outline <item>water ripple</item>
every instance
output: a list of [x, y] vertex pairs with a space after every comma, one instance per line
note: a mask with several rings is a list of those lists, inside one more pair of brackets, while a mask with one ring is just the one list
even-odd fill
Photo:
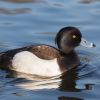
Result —
[[0, 8], [0, 12], [1, 14], [5, 14], [10, 15], [8, 14], [13, 15], [26, 13], [30, 13], [31, 11], [31, 9], [29, 8], [20, 8], [11, 10], [9, 9], [4, 8]]

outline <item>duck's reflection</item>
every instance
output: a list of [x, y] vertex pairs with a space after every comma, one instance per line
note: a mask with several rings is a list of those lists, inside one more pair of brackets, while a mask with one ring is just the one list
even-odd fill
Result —
[[[84, 88], [82, 89], [83, 88], [79, 89], [81, 88], [77, 88], [77, 83], [76, 82], [78, 79], [78, 72], [77, 68], [73, 68], [75, 69], [72, 69], [65, 73], [61, 78], [61, 80], [62, 80], [60, 85], [59, 86], [59, 90], [62, 91], [66, 92], [64, 91], [69, 92], [71, 93], [72, 92], [79, 92], [85, 90], [92, 90], [93, 84], [84, 84]], [[79, 97], [75, 97], [71, 96], [72, 97], [67, 96], [69, 97], [65, 96], [62, 96], [58, 97], [58, 100], [83, 100], [83, 99]]]
[[80, 88], [77, 83], [78, 78], [79, 76], [78, 75], [78, 71], [80, 71], [76, 68], [74, 68], [70, 70], [63, 75], [61, 77], [61, 82], [59, 86], [59, 90], [62, 91], [68, 91], [73, 92], [77, 92], [85, 90], [92, 90], [93, 84], [88, 84], [90, 83], [86, 84], [82, 84], [85, 86], [82, 88]]
[[72, 97], [68, 97], [62, 96], [57, 98], [59, 99], [57, 100], [83, 100], [83, 99]]
[[76, 88], [76, 80], [78, 75], [77, 74], [77, 70], [78, 69], [74, 68], [65, 73], [61, 76], [61, 81], [62, 79], [60, 86], [59, 85], [59, 90], [64, 91], [78, 91], [80, 90]]
[[[30, 90], [39, 89], [50, 89], [54, 88], [59, 90], [60, 91], [73, 92], [77, 92], [85, 90], [92, 90], [93, 84], [82, 84], [84, 85], [82, 89], [82, 86], [80, 89], [80, 85], [79, 87], [77, 83], [78, 77], [78, 72], [77, 68], [74, 68], [70, 70], [63, 74], [60, 78], [58, 77], [50, 78], [50, 79], [46, 77], [41, 77], [36, 75], [32, 76], [34, 75], [28, 75], [21, 73], [17, 73], [13, 71], [12, 71], [8, 74], [7, 74], [6, 78], [11, 78], [15, 77], [13, 81], [12, 82], [10, 81], [9, 83], [13, 84], [13, 83], [22, 88], [27, 89], [32, 89]], [[16, 78], [17, 77], [19, 78]]]

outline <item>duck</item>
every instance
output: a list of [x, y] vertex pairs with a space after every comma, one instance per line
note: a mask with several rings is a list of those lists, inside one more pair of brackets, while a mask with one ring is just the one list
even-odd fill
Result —
[[81, 45], [88, 47], [95, 47], [95, 45], [94, 44], [87, 41], [83, 38], [81, 33], [79, 29], [75, 27], [71, 26], [66, 26], [68, 27], [64, 27], [59, 30], [55, 38], [55, 42], [57, 46], [57, 48], [49, 45], [44, 44], [36, 45], [32, 45], [24, 47], [18, 48], [19, 49], [14, 49], [3, 52], [0, 53], [0, 69], [4, 70], [9, 71], [19, 72], [27, 74], [43, 76], [51, 77], [56, 76], [68, 71], [69, 70], [76, 67], [80, 64], [80, 59], [78, 55], [75, 50], [75, 48]]

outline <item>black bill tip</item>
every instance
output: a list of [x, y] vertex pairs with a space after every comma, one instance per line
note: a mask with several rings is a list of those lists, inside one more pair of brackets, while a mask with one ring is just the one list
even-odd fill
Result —
[[93, 47], [96, 47], [95, 43], [94, 45], [93, 43]]

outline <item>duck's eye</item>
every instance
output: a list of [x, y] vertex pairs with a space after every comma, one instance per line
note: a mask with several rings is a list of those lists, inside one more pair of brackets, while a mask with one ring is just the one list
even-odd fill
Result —
[[72, 38], [75, 39], [78, 37], [76, 35], [72, 35]]

